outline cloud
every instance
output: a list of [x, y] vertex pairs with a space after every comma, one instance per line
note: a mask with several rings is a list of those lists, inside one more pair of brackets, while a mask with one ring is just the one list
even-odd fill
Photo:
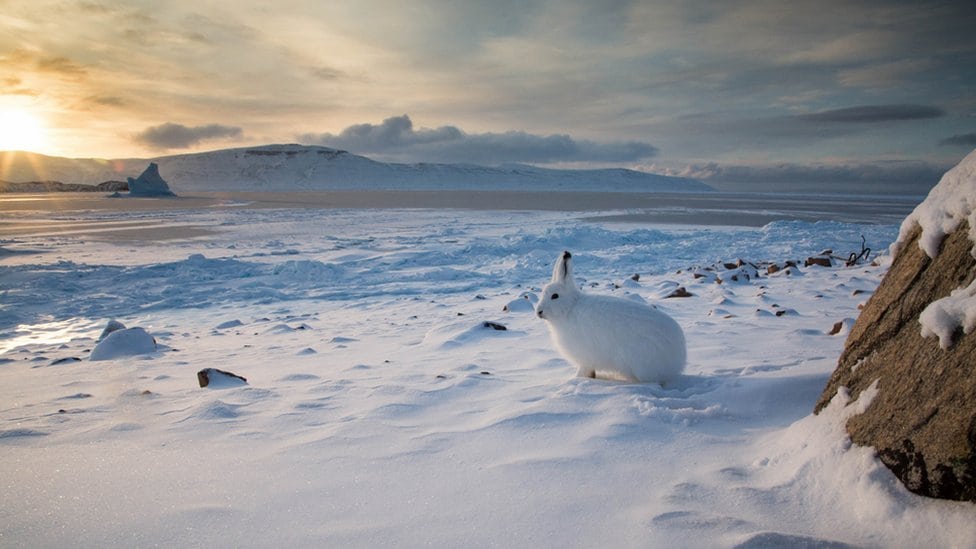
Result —
[[300, 137], [301, 141], [350, 150], [357, 153], [404, 161], [462, 162], [472, 163], [495, 164], [510, 162], [549, 163], [572, 162], [626, 162], [649, 158], [657, 153], [656, 147], [647, 143], [635, 141], [615, 142], [598, 142], [576, 139], [564, 134], [542, 136], [519, 131], [492, 133], [469, 134], [454, 126], [443, 126], [432, 129], [425, 128], [415, 129], [408, 115], [386, 118], [381, 124], [359, 124], [348, 127], [338, 134], [307, 134]]
[[797, 119], [810, 122], [847, 123], [873, 123], [938, 118], [946, 115], [945, 111], [940, 108], [926, 105], [906, 104], [892, 104], [888, 105], [868, 105], [828, 110], [796, 116]]
[[148, 128], [134, 136], [135, 141], [153, 149], [170, 149], [189, 148], [205, 140], [240, 137], [242, 133], [242, 128], [213, 124], [201, 126], [189, 127], [180, 124], [170, 123], [166, 123]]
[[969, 133], [965, 134], [960, 134], [949, 137], [940, 141], [939, 144], [943, 146], [962, 146], [971, 147], [976, 146], [976, 133]]
[[710, 184], [721, 184], [753, 186], [767, 190], [850, 190], [881, 187], [899, 192], [926, 192], [937, 183], [948, 167], [917, 161], [894, 161], [889, 162], [846, 164], [805, 164], [785, 163], [770, 165], [724, 165], [713, 163], [690, 165], [680, 169], [655, 170], [653, 165], [649, 169], [660, 173], [697, 179]]
[[36, 66], [39, 71], [58, 74], [68, 78], [79, 78], [87, 75], [87, 70], [79, 64], [72, 61], [66, 57], [58, 56], [56, 57], [46, 57], [38, 59]]
[[101, 106], [108, 106], [119, 107], [127, 105], [128, 101], [122, 97], [111, 95], [98, 95], [89, 97], [88, 101], [93, 104]]

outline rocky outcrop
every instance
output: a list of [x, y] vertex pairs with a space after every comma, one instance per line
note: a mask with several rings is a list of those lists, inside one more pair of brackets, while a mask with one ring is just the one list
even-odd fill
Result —
[[37, 181], [16, 183], [0, 180], [0, 193], [29, 193], [52, 192], [115, 192], [128, 190], [128, 186], [126, 182], [116, 181], [106, 181], [96, 185], [92, 185], [73, 183], [65, 183], [58, 181]]
[[145, 196], [149, 197], [168, 196], [175, 196], [164, 179], [160, 176], [157, 163], [152, 162], [148, 166], [138, 178], [127, 178], [129, 191], [130, 196]]
[[[927, 496], [976, 502], [976, 332], [966, 333], [965, 326], [947, 322], [950, 337], [924, 337], [928, 330], [923, 312], [973, 283], [976, 270], [968, 211], [960, 211], [959, 204], [969, 201], [965, 196], [945, 196], [949, 214], [927, 215], [936, 209], [924, 202], [911, 218], [907, 219], [891, 268], [851, 329], [841, 358], [814, 410], [821, 411], [842, 387], [847, 387], [854, 400], [877, 379], [879, 392], [863, 414], [853, 416], [846, 425], [853, 443], [876, 448], [879, 457], [911, 491]], [[933, 250], [930, 241], [932, 227], [925, 219], [937, 219], [941, 224], [953, 216], [963, 220], [945, 232], [938, 250]], [[969, 192], [976, 188], [976, 177], [968, 185]]]

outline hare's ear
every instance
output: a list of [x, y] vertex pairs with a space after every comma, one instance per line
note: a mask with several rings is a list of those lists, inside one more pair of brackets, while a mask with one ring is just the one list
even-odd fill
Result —
[[552, 278], [552, 282], [563, 282], [568, 280], [572, 280], [572, 273], [571, 260], [572, 256], [569, 251], [563, 251], [560, 255], [555, 263]]

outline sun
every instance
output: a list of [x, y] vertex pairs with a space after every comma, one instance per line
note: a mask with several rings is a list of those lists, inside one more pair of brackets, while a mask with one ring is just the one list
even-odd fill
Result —
[[38, 117], [26, 110], [9, 108], [5, 109], [0, 108], [0, 151], [16, 150], [25, 151], [37, 151], [43, 149], [47, 146], [46, 131], [43, 121]]

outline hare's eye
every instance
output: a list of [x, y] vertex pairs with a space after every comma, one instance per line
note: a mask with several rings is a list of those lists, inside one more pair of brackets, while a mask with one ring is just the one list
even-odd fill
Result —
[[559, 294], [558, 293], [554, 293], [551, 295], [551, 299], [554, 300], [558, 299], [559, 298]]

